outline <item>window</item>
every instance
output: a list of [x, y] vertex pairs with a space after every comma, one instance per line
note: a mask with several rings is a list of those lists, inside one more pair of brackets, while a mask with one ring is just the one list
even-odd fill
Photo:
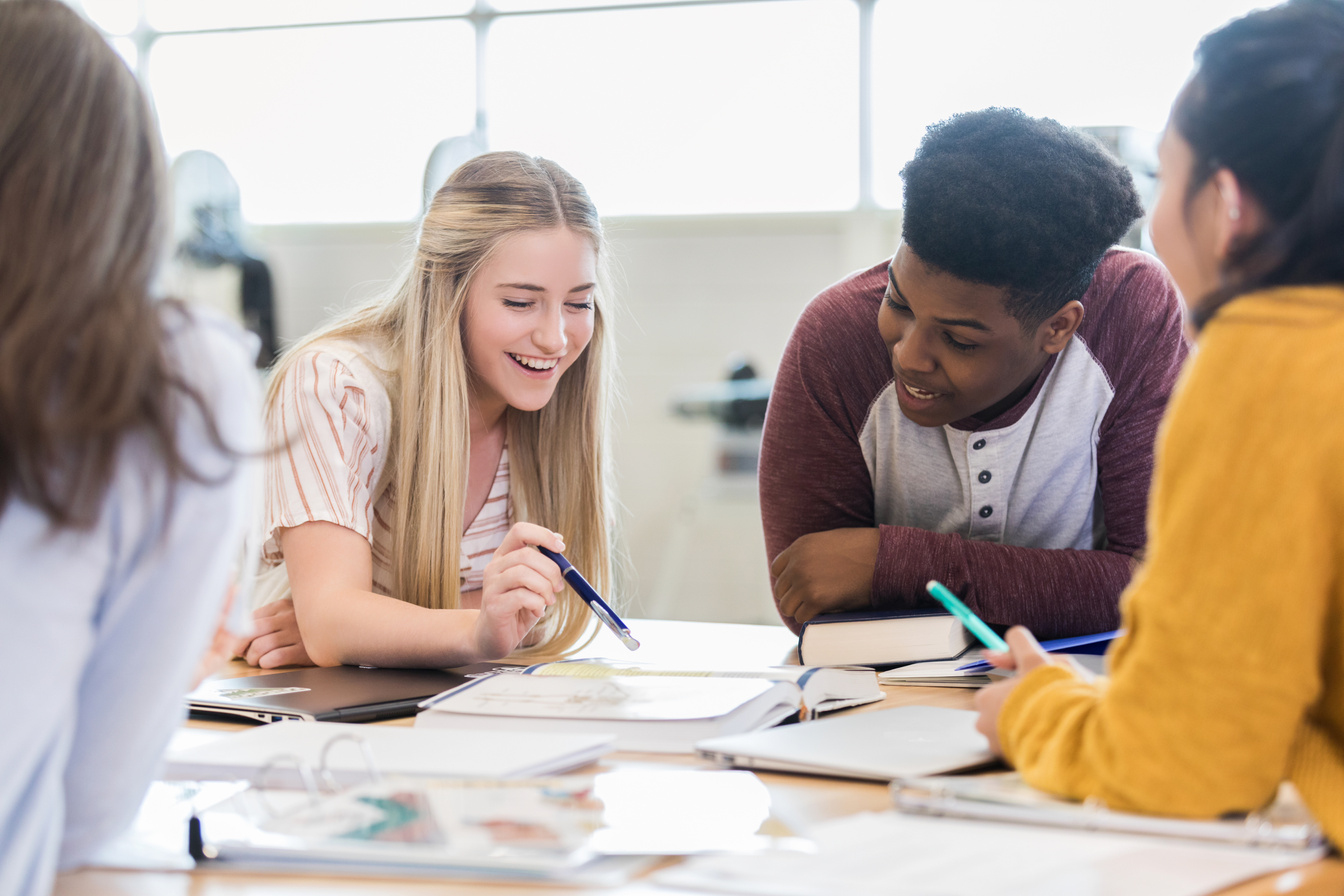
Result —
[[493, 149], [518, 149], [553, 158], [585, 182], [605, 215], [844, 210], [866, 201], [893, 208], [901, 202], [900, 170], [929, 124], [960, 111], [1007, 104], [1075, 126], [1130, 126], [1156, 133], [1190, 65], [1199, 36], [1258, 5], [1257, 0], [1131, 0], [1121, 6], [1053, 0], [500, 0], [479, 7], [471, 0], [83, 0], [82, 6], [145, 78], [156, 102], [170, 155], [198, 147], [222, 156], [239, 182], [247, 219], [257, 222], [410, 220], [419, 212], [423, 171], [433, 147], [444, 138], [468, 136]]
[[485, 79], [490, 144], [552, 157], [582, 180], [605, 215], [788, 211], [850, 208], [858, 198], [857, 8], [847, 0], [792, 0], [779, 2], [511, 17], [496, 22], [489, 33]]
[[222, 157], [240, 186], [244, 217], [253, 223], [410, 220], [420, 212], [422, 174], [432, 149], [441, 139], [472, 130], [475, 115], [474, 34], [468, 23], [452, 20], [162, 36], [154, 43], [148, 59], [149, 80], [170, 157], [190, 149], [206, 149]]

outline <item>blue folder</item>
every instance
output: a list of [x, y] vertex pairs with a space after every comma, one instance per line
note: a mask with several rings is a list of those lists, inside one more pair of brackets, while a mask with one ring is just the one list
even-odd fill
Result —
[[[1067, 652], [1099, 655], [1104, 654], [1110, 642], [1121, 634], [1123, 629], [1101, 633], [1050, 640], [1041, 642], [1041, 647], [1048, 652]], [[957, 667], [955, 671], [978, 672], [986, 671], [994, 667], [988, 661], [979, 660]]]

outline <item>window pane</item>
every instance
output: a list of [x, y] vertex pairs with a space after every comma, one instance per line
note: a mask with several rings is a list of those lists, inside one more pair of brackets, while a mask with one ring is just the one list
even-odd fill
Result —
[[360, 21], [442, 15], [461, 15], [472, 10], [473, 0], [380, 0], [376, 4], [363, 0], [191, 0], [146, 0], [146, 15], [151, 27], [166, 31], [219, 28]]
[[510, 17], [497, 22], [488, 34], [486, 87], [490, 142], [493, 148], [518, 149], [553, 158], [585, 182], [603, 215], [817, 210], [853, 207], [858, 197], [857, 11], [849, 0], [795, 0], [791, 2]]
[[149, 57], [149, 78], [170, 156], [191, 149], [207, 149], [223, 158], [239, 184], [245, 218], [256, 223], [408, 220], [419, 214], [422, 174], [432, 149], [440, 139], [469, 131], [474, 123], [474, 40], [472, 28], [461, 21], [350, 26], [164, 37], [155, 43]]
[[[598, 7], [659, 2], [661, 0], [494, 0], [491, 4], [493, 9], [506, 12], [562, 9], [580, 7]], [[713, 2], [713, 0], [688, 0], [688, 2]]]
[[92, 23], [108, 34], [122, 35], [129, 34], [136, 26], [139, 14], [138, 0], [83, 0], [72, 5], [81, 7]]
[[927, 125], [956, 113], [995, 105], [1020, 107], [1030, 115], [1052, 117], [1069, 126], [1127, 125], [1154, 132], [1161, 130], [1171, 103], [1192, 66], [1192, 55], [1199, 37], [1234, 16], [1265, 3], [1252, 0], [1130, 0], [1125, 4], [1065, 3], [1054, 0], [944, 0], [938, 3], [879, 0], [874, 21], [874, 92], [875, 188], [879, 204], [894, 207], [901, 205], [900, 167], [911, 157]]

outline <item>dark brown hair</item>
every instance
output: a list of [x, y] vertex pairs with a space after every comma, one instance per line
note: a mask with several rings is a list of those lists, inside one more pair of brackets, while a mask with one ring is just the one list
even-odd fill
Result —
[[1198, 67], [1173, 107], [1172, 126], [1192, 147], [1194, 159], [1189, 181], [1191, 197], [1220, 169], [1227, 168], [1264, 211], [1268, 220], [1261, 231], [1233, 245], [1223, 271], [1223, 285], [1199, 303], [1193, 319], [1200, 326], [1236, 295], [1273, 286], [1344, 282], [1344, 3], [1339, 0], [1292, 0], [1281, 5], [1251, 13], [1203, 37], [1196, 52]]
[[92, 526], [114, 474], [118, 447], [131, 431], [145, 432], [172, 480], [195, 475], [177, 446], [175, 421], [183, 399], [201, 401], [172, 371], [166, 355], [164, 310], [149, 294], [167, 235], [166, 179], [159, 134], [150, 108], [134, 77], [107, 42], [72, 10], [56, 0], [6, 0], [0, 3], [0, 274], [0, 512], [15, 498], [37, 507], [56, 527]]

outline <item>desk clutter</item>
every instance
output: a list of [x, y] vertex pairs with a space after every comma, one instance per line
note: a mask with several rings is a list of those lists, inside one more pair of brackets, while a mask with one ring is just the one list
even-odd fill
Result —
[[[969, 896], [1055, 893], [1202, 896], [1258, 875], [1313, 862], [1323, 854], [1319, 833], [1306, 816], [1265, 813], [1248, 820], [1193, 823], [1129, 816], [1047, 797], [1005, 772], [983, 773], [996, 762], [979, 733], [965, 692], [881, 688], [880, 684], [966, 683], [985, 676], [972, 650], [952, 659], [889, 669], [763, 665], [733, 669], [721, 662], [664, 666], [603, 657], [521, 666], [488, 665], [445, 672], [447, 689], [418, 701], [414, 726], [288, 720], [223, 730], [185, 727], [173, 741], [133, 831], [102, 864], [122, 868], [273, 875], [301, 887], [305, 875], [368, 878], [376, 893], [401, 878], [526, 884], [544, 891], [655, 892], [666, 888], [763, 896], [863, 896], [900, 892]], [[337, 705], [352, 674], [362, 688], [390, 670], [304, 669], [303, 684]], [[267, 692], [287, 672], [250, 681], [217, 680], [208, 687], [241, 702], [294, 696]], [[762, 637], [762, 652], [736, 651], [735, 659], [769, 663], [781, 639], [766, 627], [707, 626], [707, 635]], [[657, 652], [659, 621], [641, 620], [640, 629]], [[917, 693], [944, 706], [901, 705]], [[886, 706], [836, 713], [882, 700]], [[271, 704], [252, 718], [277, 716]]]

